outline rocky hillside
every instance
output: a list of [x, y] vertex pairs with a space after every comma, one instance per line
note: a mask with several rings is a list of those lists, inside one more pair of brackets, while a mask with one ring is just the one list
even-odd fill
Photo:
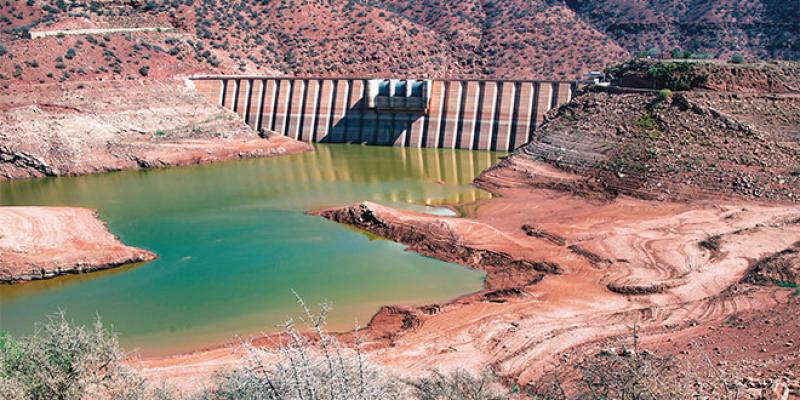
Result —
[[[199, 72], [253, 72], [290, 74], [397, 75], [476, 77], [575, 78], [641, 51], [681, 49], [726, 58], [738, 52], [748, 57], [800, 59], [799, 5], [795, 2], [772, 0], [721, 0], [708, 2], [607, 0], [588, 2], [565, 0], [463, 0], [355, 0], [329, 1], [307, 0], [143, 0], [113, 1], [15, 0], [0, 3], [0, 73], [5, 83], [171, 76]], [[81, 28], [155, 27], [165, 27], [171, 32], [131, 33], [29, 39], [29, 32]]]
[[566, 2], [578, 15], [619, 44], [630, 51], [644, 51], [654, 48], [669, 52], [676, 47], [695, 52], [722, 56], [726, 58], [735, 52], [764, 59], [768, 58], [797, 60], [800, 55], [800, 4], [796, 1], [774, 0], [724, 0], [702, 1], [674, 0], [667, 1], [655, 0], [601, 0], [587, 1], [567, 0]]
[[[679, 65], [675, 63], [629, 63], [615, 70], [619, 76], [650, 77], [657, 90], [612, 87], [589, 90], [548, 116], [534, 141], [519, 149], [502, 166], [515, 166], [516, 160], [531, 159], [544, 160], [563, 169], [585, 175], [593, 186], [602, 186], [607, 192], [630, 194], [640, 197], [666, 199], [724, 195], [757, 199], [800, 201], [800, 92], [797, 85], [798, 75], [787, 75], [785, 71], [797, 71], [798, 65], [789, 63], [746, 65]], [[742, 89], [732, 92], [713, 88], [730, 75], [742, 78], [728, 81], [729, 86]], [[677, 85], [685, 90], [672, 92], [663, 86], [676, 86], [675, 82], [694, 82], [698, 84]], [[686, 74], [658, 75], [661, 70], [681, 70]], [[747, 76], [757, 76], [765, 79], [747, 80]], [[698, 85], [703, 89], [690, 89]]]

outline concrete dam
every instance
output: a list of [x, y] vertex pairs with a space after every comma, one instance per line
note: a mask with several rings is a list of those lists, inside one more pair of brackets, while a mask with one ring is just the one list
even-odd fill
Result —
[[271, 131], [303, 141], [330, 143], [361, 143], [376, 145], [508, 151], [523, 145], [531, 139], [548, 110], [570, 101], [583, 81], [473, 80], [435, 80], [348, 78], [314, 78], [247, 76], [200, 76], [189, 79], [195, 90], [212, 101], [238, 114], [256, 131]]

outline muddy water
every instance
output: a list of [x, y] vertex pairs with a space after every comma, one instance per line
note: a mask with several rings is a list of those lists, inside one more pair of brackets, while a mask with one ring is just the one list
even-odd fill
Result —
[[304, 214], [303, 210], [342, 205], [362, 200], [432, 212], [448, 212], [432, 206], [470, 202], [490, 196], [469, 184], [476, 175], [496, 161], [498, 153], [434, 149], [367, 147], [355, 145], [319, 145], [313, 153], [275, 158], [229, 162], [212, 165], [158, 170], [132, 171], [85, 177], [47, 179], [0, 183], [0, 205], [69, 205], [96, 208], [109, 226], [125, 243], [155, 251], [160, 259], [150, 263], [109, 271], [12, 286], [0, 286], [0, 329], [17, 334], [30, 333], [35, 322], [62, 308], [76, 322], [88, 323], [98, 314], [120, 334], [124, 348], [151, 355], [185, 351], [228, 341], [238, 336], [273, 330], [277, 324], [297, 314], [293, 289], [312, 305], [327, 299], [334, 307], [328, 324], [334, 329], [352, 328], [356, 320], [364, 325], [381, 304], [416, 304], [444, 301], [481, 288], [482, 273], [403, 251], [401, 246]]

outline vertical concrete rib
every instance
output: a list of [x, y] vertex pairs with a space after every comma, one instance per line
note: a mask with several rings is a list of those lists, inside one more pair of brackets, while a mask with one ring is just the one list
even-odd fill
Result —
[[459, 148], [464, 149], [472, 149], [474, 141], [474, 136], [476, 125], [476, 120], [478, 109], [480, 87], [479, 82], [471, 81], [466, 83], [466, 89], [463, 104], [463, 112], [461, 118], [462, 121], [461, 128]]
[[239, 111], [239, 115], [241, 115], [244, 122], [252, 128], [255, 128], [254, 122], [255, 120], [255, 113], [251, 113], [250, 110], [251, 105], [253, 102], [252, 98], [253, 96], [253, 86], [255, 82], [251, 79], [243, 81], [244, 85], [244, 92], [239, 87], [239, 97], [241, 98], [239, 107], [242, 109]]
[[409, 147], [422, 147], [422, 142], [424, 127], [426, 123], [426, 115], [413, 115], [410, 124], [407, 143]]
[[366, 103], [364, 100], [364, 83], [360, 80], [353, 80], [350, 85], [351, 89], [350, 91], [347, 112], [347, 121], [346, 142], [357, 143], [361, 140], [361, 136], [363, 113], [363, 107], [366, 107]]
[[262, 79], [258, 81], [258, 88], [256, 96], [255, 109], [251, 114], [255, 115], [254, 128], [256, 131], [260, 131], [262, 129], [263, 109], [264, 100], [265, 88], [266, 81]]
[[458, 81], [449, 81], [447, 85], [446, 105], [444, 113], [444, 131], [442, 135], [442, 140], [441, 147], [454, 149], [457, 136], [460, 116], [462, 96], [462, 82]]
[[345, 117], [349, 107], [349, 92], [350, 86], [348, 80], [334, 80], [335, 92], [333, 107], [331, 124], [332, 130], [329, 142], [336, 143], [341, 143], [346, 141], [347, 121]]
[[514, 135], [510, 149], [516, 148], [526, 143], [531, 130], [531, 126], [534, 90], [533, 83], [529, 82], [522, 82], [520, 85], [520, 89], [518, 95], [518, 102], [516, 114]]
[[238, 80], [238, 86], [236, 106], [234, 111], [236, 112], [245, 123], [247, 123], [247, 112], [249, 88], [249, 80]]
[[320, 84], [318, 80], [309, 80], [306, 84], [306, 92], [302, 111], [300, 139], [304, 141], [313, 141], [314, 132], [316, 128], [317, 111], [319, 95]]
[[294, 138], [299, 140], [302, 121], [306, 82], [300, 79], [294, 79], [292, 82], [292, 94], [289, 108], [288, 121], [287, 136]]
[[292, 86], [291, 81], [286, 79], [279, 80], [277, 99], [275, 109], [274, 131], [282, 135], [287, 135], [286, 126], [287, 119]]
[[498, 97], [496, 82], [484, 82], [483, 97], [481, 107], [481, 112], [479, 118], [479, 132], [478, 145], [477, 149], [482, 150], [489, 150], [492, 142], [492, 136], [495, 119], [495, 113]]
[[516, 83], [512, 81], [502, 82], [500, 101], [498, 103], [496, 139], [494, 141], [494, 150], [505, 151], [509, 148], [511, 132], [516, 96]]
[[261, 129], [266, 130], [273, 131], [274, 112], [276, 103], [277, 85], [277, 81], [273, 80], [263, 81], [264, 95], [261, 111]]
[[318, 102], [317, 121], [315, 132], [313, 139], [314, 142], [330, 142], [331, 114], [333, 109], [334, 83], [332, 80], [323, 80], [320, 91], [320, 98]]
[[553, 87], [551, 83], [547, 82], [539, 82], [538, 85], [539, 89], [538, 94], [536, 101], [536, 126], [538, 127], [542, 122], [546, 114], [550, 109], [552, 97], [553, 92], [552, 91]]
[[230, 103], [229, 97], [228, 94], [228, 86], [233, 84], [228, 80], [222, 80], [222, 84], [221, 89], [219, 105], [224, 108]]
[[431, 102], [429, 107], [428, 118], [424, 142], [424, 147], [434, 148], [438, 147], [440, 135], [441, 122], [444, 103], [445, 91], [445, 85], [443, 81], [433, 81], [431, 92]]
[[558, 84], [558, 96], [556, 106], [557, 107], [570, 101], [572, 97], [572, 87], [571, 83], [567, 82], [563, 82]]
[[235, 111], [234, 109], [236, 98], [236, 94], [238, 90], [238, 80], [227, 80], [226, 91], [224, 98], [224, 102], [223, 106], [229, 110]]
[[218, 98], [218, 104], [220, 107], [224, 107], [225, 99], [225, 94], [227, 86], [227, 81], [225, 80], [221, 80], [220, 82]]
[[[379, 116], [376, 110], [369, 108], [365, 97], [361, 105], [362, 114], [362, 118], [360, 142], [368, 144], [386, 144], [380, 142], [378, 136], [379, 125], [378, 120]], [[366, 81], [358, 81], [366, 88]]]

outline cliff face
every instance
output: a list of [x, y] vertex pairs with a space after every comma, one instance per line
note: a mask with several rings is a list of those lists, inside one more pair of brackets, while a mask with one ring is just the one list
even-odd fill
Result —
[[[703, 73], [703, 90], [689, 90], [670, 93], [613, 89], [588, 91], [550, 114], [532, 142], [518, 149], [500, 168], [514, 168], [518, 161], [527, 159], [540, 160], [585, 177], [591, 185], [602, 187], [611, 194], [622, 193], [647, 198], [670, 199], [723, 196], [792, 201], [800, 200], [800, 131], [800, 98], [796, 91], [787, 91], [797, 83], [784, 75], [785, 70], [798, 67], [766, 64], [758, 66], [724, 66], [692, 67], [693, 73]], [[621, 69], [616, 73], [649, 77], [648, 72]], [[723, 88], [740, 88], [737, 92], [712, 90], [719, 85]], [[764, 79], [747, 80], [755, 71]], [[686, 81], [695, 81], [696, 76], [688, 75]], [[650, 72], [654, 66], [641, 65]], [[738, 77], [726, 81], [725, 76]]]

